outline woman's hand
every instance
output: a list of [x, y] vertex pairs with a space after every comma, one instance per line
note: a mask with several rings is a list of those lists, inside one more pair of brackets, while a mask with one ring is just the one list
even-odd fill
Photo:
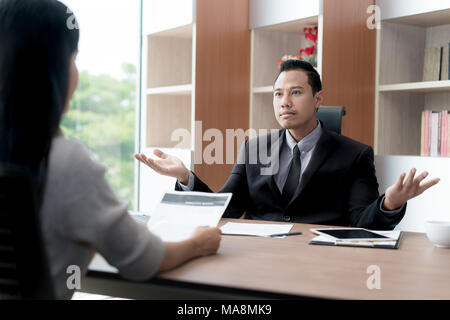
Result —
[[193, 231], [191, 238], [193, 242], [196, 253], [199, 256], [211, 255], [216, 253], [220, 245], [221, 237], [221, 230], [217, 227], [198, 227]]
[[190, 238], [186, 240], [177, 242], [165, 242], [165, 254], [157, 272], [161, 272], [169, 270], [179, 266], [184, 263], [194, 258], [215, 254], [220, 246], [221, 236], [220, 228], [215, 227], [199, 227], [195, 229]]

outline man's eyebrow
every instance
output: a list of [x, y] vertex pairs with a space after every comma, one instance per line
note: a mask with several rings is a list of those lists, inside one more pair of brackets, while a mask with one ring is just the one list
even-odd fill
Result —
[[[293, 89], [304, 89], [304, 87], [300, 86], [295, 86], [288, 88], [292, 90]], [[278, 88], [274, 89], [274, 91], [278, 91], [283, 90], [281, 88]]]

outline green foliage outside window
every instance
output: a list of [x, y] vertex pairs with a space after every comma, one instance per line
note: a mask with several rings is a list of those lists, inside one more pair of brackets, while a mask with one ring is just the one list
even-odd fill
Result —
[[65, 137], [80, 139], [89, 149], [97, 160], [107, 167], [107, 177], [118, 197], [129, 202], [130, 208], [133, 208], [134, 194], [134, 160], [133, 156], [135, 144], [135, 113], [136, 91], [136, 67], [131, 64], [123, 64], [125, 79], [116, 79], [108, 75], [92, 75], [85, 71], [80, 72], [78, 87], [71, 102], [70, 109], [63, 119], [62, 128]]

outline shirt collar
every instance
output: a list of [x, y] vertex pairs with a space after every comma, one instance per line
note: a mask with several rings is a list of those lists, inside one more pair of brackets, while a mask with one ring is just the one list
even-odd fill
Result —
[[297, 143], [290, 133], [289, 130], [286, 130], [286, 139], [287, 145], [291, 151], [292, 153], [292, 151], [296, 144], [297, 144], [300, 151], [303, 152], [309, 152], [317, 143], [322, 133], [322, 129], [320, 121], [317, 120], [318, 125], [317, 126], [313, 131]]

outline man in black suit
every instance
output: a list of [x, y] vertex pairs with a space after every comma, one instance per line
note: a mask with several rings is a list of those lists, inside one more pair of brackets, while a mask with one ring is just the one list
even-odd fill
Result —
[[[323, 100], [323, 92], [319, 74], [309, 63], [298, 60], [289, 60], [282, 63], [274, 87], [274, 96], [273, 101], [275, 116], [283, 129], [277, 132], [246, 141], [242, 148], [229, 178], [219, 192], [230, 192], [234, 195], [223, 217], [238, 218], [245, 214], [245, 218], [278, 221], [360, 227], [382, 230], [394, 228], [404, 216], [406, 208], [406, 201], [420, 194], [440, 180], [434, 179], [421, 185], [428, 173], [424, 172], [415, 177], [416, 172], [413, 168], [407, 178], [404, 172], [395, 184], [387, 189], [384, 195], [379, 196], [374, 164], [374, 154], [371, 147], [327, 130], [316, 118], [316, 113]], [[162, 174], [178, 178], [176, 189], [211, 192], [208, 186], [186, 168], [178, 158], [163, 153], [159, 150], [154, 150], [160, 160], [151, 159], [142, 154], [134, 155], [137, 159]], [[268, 155], [269, 162], [265, 161], [262, 155]]]

